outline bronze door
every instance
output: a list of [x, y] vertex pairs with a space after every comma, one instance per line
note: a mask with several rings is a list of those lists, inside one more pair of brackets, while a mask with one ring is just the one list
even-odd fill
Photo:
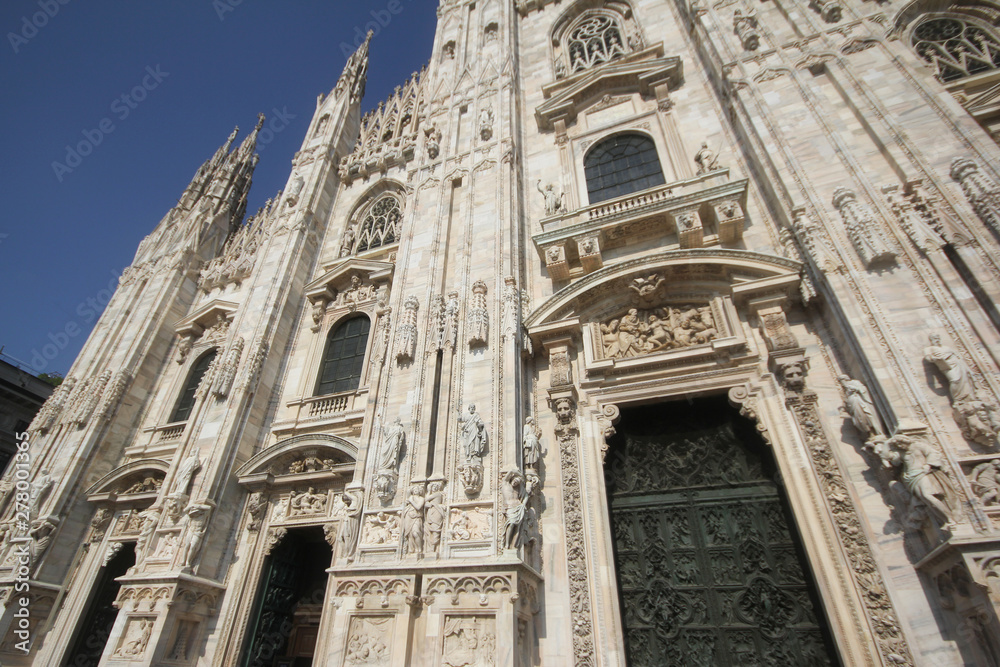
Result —
[[619, 588], [629, 664], [634, 667], [674, 665], [688, 667], [791, 665], [805, 667], [839, 665], [817, 603], [813, 584], [788, 518], [770, 453], [753, 430], [722, 400], [704, 400], [625, 411], [607, 458], [606, 471]]

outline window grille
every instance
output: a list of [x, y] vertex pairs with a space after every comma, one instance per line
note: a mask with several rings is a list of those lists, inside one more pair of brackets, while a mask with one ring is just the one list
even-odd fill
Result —
[[665, 182], [654, 142], [649, 137], [639, 134], [620, 134], [612, 137], [596, 145], [585, 157], [585, 173], [590, 204], [606, 200], [666, 183]]
[[924, 20], [913, 30], [911, 41], [915, 50], [920, 57], [936, 68], [938, 78], [943, 82], [948, 82], [983, 72], [1000, 68], [1000, 41], [985, 28], [971, 21], [956, 17], [937, 17]]
[[366, 213], [359, 232], [356, 253], [397, 242], [399, 238], [401, 212], [398, 200], [394, 197], [387, 195], [377, 200]]
[[319, 396], [357, 389], [360, 381], [370, 328], [370, 319], [362, 315], [347, 320], [331, 331], [328, 337], [316, 389], [315, 395]]

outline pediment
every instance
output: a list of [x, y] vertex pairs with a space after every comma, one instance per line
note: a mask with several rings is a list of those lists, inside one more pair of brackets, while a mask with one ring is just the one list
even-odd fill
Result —
[[263, 450], [244, 464], [236, 473], [239, 483], [253, 488], [278, 484], [338, 478], [345, 478], [349, 482], [353, 476], [358, 450], [354, 443], [336, 436], [325, 434], [312, 434], [291, 437]]
[[94, 502], [107, 501], [114, 501], [122, 497], [138, 500], [156, 497], [169, 467], [166, 462], [158, 459], [144, 459], [129, 463], [113, 470], [99, 480], [88, 489], [86, 493], [89, 499]]
[[712, 294], [729, 297], [738, 305], [754, 299], [769, 298], [796, 299], [802, 263], [785, 258], [751, 251], [712, 248], [674, 250], [607, 266], [575, 281], [546, 300], [525, 319], [525, 325], [532, 334], [545, 332], [550, 324], [600, 311], [609, 303], [633, 304], [639, 306], [653, 297], [648, 288], [655, 285], [656, 298], [681, 298], [693, 294], [705, 295]]
[[178, 322], [174, 331], [183, 336], [198, 337], [206, 330], [221, 323], [229, 321], [238, 308], [238, 303], [218, 299], [214, 299], [196, 310], [191, 314]]
[[600, 100], [607, 91], [636, 90], [645, 97], [653, 97], [657, 86], [665, 83], [670, 91], [679, 87], [683, 80], [682, 60], [677, 56], [664, 57], [662, 43], [649, 48], [543, 87], [546, 100], [536, 108], [535, 113], [539, 127], [543, 130], [552, 129], [556, 120], [572, 121], [590, 100]]
[[388, 262], [350, 258], [345, 258], [324, 265], [324, 274], [306, 286], [306, 294], [312, 303], [334, 301], [338, 294], [356, 289], [362, 285], [372, 286], [375, 292], [383, 286], [390, 286], [395, 264]]

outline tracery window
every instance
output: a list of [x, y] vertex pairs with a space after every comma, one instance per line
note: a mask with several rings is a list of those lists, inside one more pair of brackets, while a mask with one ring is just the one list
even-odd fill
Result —
[[937, 69], [937, 77], [943, 82], [949, 82], [986, 71], [1000, 68], [1000, 40], [987, 27], [967, 18], [955, 16], [937, 16], [925, 19], [914, 28], [911, 35], [911, 43], [919, 56]]
[[196, 392], [203, 377], [216, 357], [217, 350], [213, 349], [200, 357], [193, 365], [184, 388], [179, 397], [170, 420], [171, 423], [185, 421], [189, 418], [196, 400]]
[[361, 315], [347, 320], [334, 329], [329, 334], [317, 383], [315, 395], [319, 396], [357, 389], [360, 382], [370, 328], [370, 321], [367, 316]]
[[584, 164], [589, 200], [591, 204], [663, 184], [665, 181], [654, 142], [647, 136], [640, 134], [618, 134], [596, 145], [585, 157]]
[[626, 53], [626, 48], [622, 30], [619, 24], [609, 16], [598, 14], [587, 17], [571, 30], [567, 42], [571, 71], [576, 72], [584, 70], [601, 63], [609, 61]]
[[356, 252], [360, 252], [397, 242], [399, 238], [401, 214], [399, 201], [394, 196], [386, 195], [377, 200], [365, 214], [358, 237]]

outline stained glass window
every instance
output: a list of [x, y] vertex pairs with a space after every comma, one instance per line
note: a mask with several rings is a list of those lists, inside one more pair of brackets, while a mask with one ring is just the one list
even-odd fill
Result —
[[198, 358], [191, 370], [184, 388], [179, 398], [170, 421], [175, 422], [186, 421], [189, 417], [195, 403], [197, 389], [203, 377], [215, 358], [217, 351], [213, 350]]
[[347, 320], [331, 331], [328, 338], [316, 390], [316, 396], [353, 390], [359, 386], [370, 327], [370, 320], [364, 315]]
[[586, 18], [569, 33], [568, 46], [571, 71], [575, 72], [587, 69], [597, 64], [609, 61], [626, 53], [626, 47], [620, 27], [612, 18], [602, 15], [593, 15]]
[[385, 195], [375, 202], [364, 217], [358, 237], [356, 252], [360, 252], [393, 243], [398, 242], [401, 212], [398, 200], [393, 196]]

